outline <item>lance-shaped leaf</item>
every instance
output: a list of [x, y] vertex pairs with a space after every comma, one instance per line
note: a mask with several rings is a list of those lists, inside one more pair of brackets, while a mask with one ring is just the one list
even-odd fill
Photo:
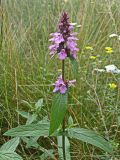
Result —
[[3, 150], [10, 151], [15, 151], [19, 143], [19, 139], [21, 138], [18, 137], [16, 137], [3, 144], [1, 148], [0, 147], [0, 151], [5, 151]]
[[9, 130], [5, 133], [4, 134], [4, 135], [9, 136], [15, 136], [19, 137], [28, 136], [48, 136], [49, 134], [49, 123], [43, 123], [41, 122], [36, 124], [22, 125], [15, 128], [13, 128], [10, 130]]
[[7, 150], [3, 151], [0, 151], [0, 160], [23, 160], [21, 156], [16, 153], [11, 151], [5, 151]]
[[74, 138], [80, 140], [84, 142], [86, 142], [100, 148], [106, 152], [111, 153], [112, 153], [112, 148], [109, 142], [102, 137], [98, 134], [93, 131], [89, 130], [90, 129], [78, 128], [72, 128], [68, 129], [68, 135], [70, 138]]
[[66, 112], [67, 104], [67, 100], [68, 94], [66, 93], [67, 94], [62, 94], [58, 93], [54, 95], [56, 96], [54, 97], [52, 106], [51, 111], [51, 116], [50, 125], [50, 129], [49, 133], [51, 134], [55, 132], [59, 127], [63, 120]]

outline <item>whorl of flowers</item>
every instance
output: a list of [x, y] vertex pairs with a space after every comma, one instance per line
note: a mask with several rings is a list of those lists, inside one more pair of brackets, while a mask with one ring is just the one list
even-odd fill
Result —
[[76, 53], [80, 50], [77, 47], [76, 39], [77, 41], [78, 39], [76, 38], [76, 34], [78, 33], [73, 32], [73, 29], [74, 27], [72, 23], [69, 23], [69, 18], [67, 13], [65, 12], [64, 12], [61, 17], [58, 27], [58, 32], [52, 33], [49, 35], [53, 37], [48, 41], [51, 41], [52, 43], [53, 44], [49, 46], [50, 51], [50, 55], [53, 56], [57, 53], [60, 60], [64, 60], [66, 57], [70, 57], [70, 56], [74, 58], [75, 60], [76, 58]]
[[59, 76], [57, 80], [54, 85], [55, 85], [55, 87], [53, 91], [54, 92], [60, 92], [61, 94], [65, 94], [68, 88], [69, 87], [73, 85], [75, 85], [73, 84], [77, 81], [76, 80], [66, 81], [64, 82], [62, 78], [62, 74], [61, 76]]

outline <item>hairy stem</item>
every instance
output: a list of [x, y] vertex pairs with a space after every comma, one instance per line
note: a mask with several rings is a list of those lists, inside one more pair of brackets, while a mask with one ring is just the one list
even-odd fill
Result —
[[[63, 134], [62, 137], [62, 141], [63, 155], [63, 160], [66, 160], [65, 145], [65, 135]], [[65, 67], [64, 62], [64, 60], [62, 60], [62, 79], [64, 82], [64, 73], [65, 75], [64, 71]], [[65, 129], [65, 117], [62, 124], [62, 128], [63, 132], [64, 134]]]

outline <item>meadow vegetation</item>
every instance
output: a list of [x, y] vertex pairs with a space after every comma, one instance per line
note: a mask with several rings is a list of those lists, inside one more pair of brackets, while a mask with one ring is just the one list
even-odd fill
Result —
[[[70, 140], [70, 153], [73, 160], [120, 160], [120, 74], [115, 74], [103, 72], [97, 72], [95, 68], [103, 68], [107, 65], [113, 64], [120, 69], [120, 39], [117, 37], [108, 37], [112, 34], [120, 34], [120, 0], [1, 0], [1, 14], [0, 25], [1, 29], [0, 42], [0, 133], [0, 146], [11, 138], [3, 135], [6, 131], [21, 124], [25, 124], [26, 120], [19, 111], [23, 111], [31, 113], [36, 113], [39, 120], [46, 116], [49, 120], [50, 114], [50, 109], [52, 104], [53, 90], [52, 82], [54, 82], [61, 72], [61, 64], [55, 56], [52, 60], [50, 57], [48, 48], [50, 44], [49, 39], [51, 33], [56, 31], [56, 24], [57, 24], [62, 11], [67, 11], [70, 16], [70, 21], [77, 23], [75, 30], [78, 34], [78, 45], [79, 51], [77, 54], [78, 70], [75, 87], [72, 88], [69, 93], [69, 109], [66, 115], [66, 121], [73, 121], [77, 126], [94, 130], [106, 139], [110, 141], [114, 149], [114, 156], [109, 155], [103, 151], [89, 144], [87, 144], [77, 140]], [[31, 147], [31, 145], [26, 146], [24, 142], [22, 142], [17, 149], [17, 153], [22, 156], [26, 160], [37, 160], [42, 159], [42, 148]], [[57, 149], [56, 138], [38, 138], [40, 146], [46, 149]], [[74, 79], [74, 77], [69, 60], [66, 60], [65, 74], [68, 79]], [[41, 99], [42, 107], [41, 111], [37, 110], [35, 106], [39, 99]], [[55, 152], [56, 156], [57, 158], [57, 152]]]

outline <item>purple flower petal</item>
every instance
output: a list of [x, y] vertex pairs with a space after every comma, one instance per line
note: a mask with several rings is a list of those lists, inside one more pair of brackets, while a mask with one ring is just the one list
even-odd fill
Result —
[[78, 40], [78, 38], [74, 36], [70, 36], [72, 37], [68, 37], [68, 40]]
[[62, 85], [59, 90], [60, 90], [60, 92], [61, 94], [65, 94], [67, 90], [67, 87], [63, 85]]
[[54, 93], [58, 91], [59, 91], [59, 87], [57, 86], [56, 85], [53, 91]]
[[70, 80], [72, 81], [68, 81], [68, 86], [74, 85], [73, 84], [77, 81], [75, 80]]
[[64, 42], [64, 39], [62, 34], [60, 33], [56, 33], [58, 32], [50, 34], [50, 35], [54, 37], [48, 40], [51, 41], [57, 44], [62, 43], [60, 42]]
[[62, 49], [61, 52], [58, 53], [59, 59], [64, 60], [67, 56], [67, 55], [64, 49]]

